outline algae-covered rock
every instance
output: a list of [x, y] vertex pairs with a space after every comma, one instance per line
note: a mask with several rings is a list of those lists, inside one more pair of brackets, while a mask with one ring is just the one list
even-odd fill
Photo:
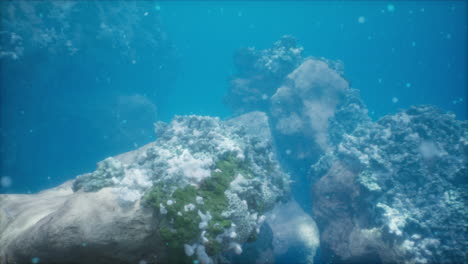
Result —
[[106, 159], [98, 163], [96, 171], [81, 176], [61, 187], [33, 195], [2, 195], [0, 218], [0, 259], [10, 262], [27, 262], [36, 257], [46, 263], [136, 263], [141, 260], [147, 263], [182, 263], [197, 260], [201, 263], [218, 263], [223, 252], [242, 253], [242, 244], [255, 237], [265, 219], [265, 214], [279, 201], [286, 198], [289, 190], [289, 177], [280, 168], [274, 153], [266, 115], [260, 112], [254, 112], [224, 122], [217, 118], [197, 116], [177, 116], [169, 124], [156, 123], [157, 140], [134, 151]]
[[[289, 182], [287, 175], [282, 172], [275, 158], [268, 126], [268, 120], [265, 114], [256, 112], [229, 121], [224, 123], [215, 118], [190, 116], [177, 118], [169, 124], [158, 124], [156, 128], [159, 138], [158, 143], [147, 150], [147, 160], [142, 162], [141, 166], [152, 169], [154, 186], [149, 190], [144, 199], [148, 205], [154, 207], [159, 219], [160, 231], [164, 237], [173, 256], [180, 256], [182, 248], [186, 256], [198, 258], [202, 263], [215, 261], [217, 255], [226, 250], [231, 250], [239, 254], [243, 251], [241, 246], [253, 233], [257, 233], [264, 220], [263, 214], [283, 198], [288, 191]], [[253, 123], [244, 122], [253, 119], [257, 120]], [[180, 259], [170, 259], [175, 262]], [[203, 252], [207, 253], [207, 259]]]

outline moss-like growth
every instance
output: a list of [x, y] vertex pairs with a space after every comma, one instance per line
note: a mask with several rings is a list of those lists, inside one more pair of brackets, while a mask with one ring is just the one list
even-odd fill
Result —
[[216, 255], [222, 252], [223, 246], [221, 243], [215, 240], [210, 240], [205, 246], [206, 250], [206, 253], [211, 256], [212, 256]]
[[150, 191], [146, 193], [143, 199], [146, 204], [154, 208], [160, 209], [160, 203], [164, 203], [170, 196], [169, 188], [168, 190], [165, 185], [155, 185]]
[[[185, 256], [183, 252], [183, 245], [193, 243], [199, 238], [201, 231], [198, 226], [201, 221], [198, 210], [204, 213], [210, 212], [212, 219], [209, 221], [205, 236], [210, 240], [206, 245], [208, 255], [214, 256], [222, 251], [222, 244], [215, 240], [216, 236], [222, 233], [225, 228], [231, 227], [231, 220], [224, 218], [221, 214], [228, 206], [228, 200], [224, 193], [228, 189], [230, 184], [239, 173], [247, 177], [253, 177], [247, 162], [237, 159], [234, 155], [230, 154], [225, 156], [216, 163], [209, 178], [205, 179], [200, 185], [198, 189], [195, 186], [189, 185], [183, 188], [179, 188], [170, 193], [170, 186], [159, 185], [155, 186], [146, 194], [145, 198], [146, 204], [155, 208], [158, 214], [161, 208], [160, 204], [162, 204], [167, 212], [161, 219], [160, 226], [160, 236], [166, 243], [170, 254], [181, 254]], [[184, 205], [192, 204], [196, 206], [195, 210], [185, 212]], [[203, 204], [197, 204], [196, 199], [197, 195], [203, 198]], [[173, 204], [167, 206], [167, 200], [172, 200]]]

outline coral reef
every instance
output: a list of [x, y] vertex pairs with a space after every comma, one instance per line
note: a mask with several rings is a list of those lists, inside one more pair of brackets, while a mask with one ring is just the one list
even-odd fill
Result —
[[[0, 195], [0, 262], [27, 262], [36, 257], [46, 262], [88, 263], [96, 260], [100, 263], [130, 262], [161, 263], [248, 263], [253, 262], [272, 263], [274, 258], [299, 248], [305, 263], [312, 263], [319, 244], [323, 263], [466, 263], [467, 242], [466, 233], [468, 122], [456, 120], [455, 116], [431, 106], [415, 106], [373, 121], [358, 94], [343, 77], [340, 63], [314, 58], [302, 58], [302, 50], [291, 37], [285, 36], [271, 48], [261, 51], [251, 48], [240, 51], [236, 57], [238, 76], [234, 78], [227, 99], [237, 113], [262, 109], [267, 112], [253, 112], [225, 121], [213, 117], [193, 116], [177, 116], [169, 123], [158, 122], [154, 126], [157, 140], [134, 151], [100, 161], [94, 172], [81, 175], [71, 182], [35, 195]], [[288, 174], [283, 171], [278, 160], [294, 175], [293, 197], [302, 197], [312, 185], [313, 216], [308, 215], [304, 201], [288, 200], [291, 182]]]
[[321, 245], [340, 259], [347, 261], [358, 258], [362, 260], [368, 258], [375, 262], [392, 263], [396, 262], [417, 263], [461, 263], [466, 260], [466, 243], [465, 228], [467, 223], [465, 206], [467, 201], [466, 187], [468, 142], [468, 122], [455, 120], [454, 115], [445, 113], [431, 106], [418, 106], [382, 118], [377, 122], [360, 122], [353, 133], [344, 134], [342, 142], [333, 151], [322, 157], [318, 163], [312, 166], [311, 173], [313, 177], [320, 178], [313, 188], [315, 218], [321, 229], [322, 235]]
[[[322, 259], [326, 262], [360, 262], [457, 263], [466, 261], [466, 245], [464, 208], [467, 202], [466, 192], [467, 122], [456, 120], [454, 116], [428, 106], [417, 106], [393, 115], [388, 115], [375, 122], [368, 116], [368, 112], [358, 93], [342, 76], [342, 63], [319, 58], [302, 58], [301, 53], [292, 51], [302, 49], [287, 36], [270, 48], [262, 51], [251, 49], [243, 50], [236, 59], [236, 65], [239, 69], [238, 76], [234, 80], [227, 98], [234, 111], [242, 112], [254, 109], [262, 109], [267, 113], [271, 121], [273, 135], [279, 158], [294, 178], [293, 195], [304, 209], [309, 201], [313, 207], [313, 215], [321, 231]], [[310, 192], [305, 186], [312, 186], [312, 201], [303, 200], [304, 192]], [[269, 64], [259, 61], [271, 61], [277, 70], [271, 70]], [[296, 55], [278, 56], [288, 50]]]

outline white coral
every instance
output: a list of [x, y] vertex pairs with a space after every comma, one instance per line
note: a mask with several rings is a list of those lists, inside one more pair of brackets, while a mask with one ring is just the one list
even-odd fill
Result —
[[402, 236], [402, 230], [406, 224], [406, 217], [397, 210], [388, 206], [388, 205], [381, 203], [379, 203], [375, 206], [384, 210], [384, 214], [383, 215], [384, 217], [387, 221], [387, 225], [389, 229], [389, 232], [394, 234], [398, 236]]
[[208, 156], [204, 156], [197, 158], [193, 157], [188, 149], [184, 149], [181, 155], [173, 157], [167, 161], [168, 166], [167, 173], [172, 174], [181, 173], [185, 177], [189, 179], [194, 183], [198, 183], [202, 181], [211, 175], [210, 167], [213, 163], [213, 159]]

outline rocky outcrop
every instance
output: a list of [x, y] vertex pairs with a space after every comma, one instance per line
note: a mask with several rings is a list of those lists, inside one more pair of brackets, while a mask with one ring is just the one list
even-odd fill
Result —
[[253, 109], [263, 109], [271, 119], [272, 131], [281, 161], [294, 177], [293, 194], [303, 208], [307, 208], [307, 201], [303, 197], [304, 186], [312, 186], [313, 215], [321, 232], [321, 255], [325, 263], [355, 262], [360, 263], [400, 262], [415, 263], [466, 263], [467, 241], [465, 234], [467, 219], [464, 215], [467, 199], [466, 190], [467, 168], [467, 123], [456, 120], [454, 116], [428, 106], [413, 107], [397, 114], [384, 117], [377, 122], [371, 120], [357, 90], [351, 88], [342, 75], [342, 64], [321, 58], [302, 58], [301, 48], [288, 35], [274, 44], [272, 48], [261, 51], [250, 49], [243, 50], [236, 59], [238, 74], [231, 85], [228, 100], [235, 111], [241, 112]]
[[314, 214], [321, 231], [322, 256], [336, 257], [335, 262], [367, 261], [374, 263], [393, 263], [397, 262], [412, 263], [466, 263], [467, 241], [465, 233], [467, 224], [466, 211], [467, 196], [466, 191], [467, 186], [468, 122], [456, 120], [454, 116], [429, 106], [412, 107], [397, 114], [385, 116], [377, 122], [361, 122], [353, 133], [345, 134], [335, 150], [322, 157], [318, 163], [312, 166], [311, 176], [319, 179], [313, 188], [314, 206]]
[[[323, 263], [466, 263], [467, 242], [466, 231], [468, 123], [430, 106], [420, 106], [386, 116], [375, 122], [370, 119], [357, 91], [351, 88], [341, 75], [340, 64], [322, 59], [301, 57], [301, 48], [289, 37], [284, 37], [271, 48], [263, 51], [248, 48], [237, 55], [236, 62], [240, 68], [238, 78], [234, 78], [228, 100], [238, 113], [258, 109], [267, 111], [249, 113], [227, 121], [216, 118], [195, 116], [178, 116], [169, 124], [158, 122], [154, 127], [158, 140], [137, 150], [101, 161], [94, 172], [85, 174], [57, 188], [34, 195], [0, 195], [0, 263], [30, 262], [33, 257], [48, 263], [111, 263], [115, 262], [174, 263], [197, 261], [201, 263], [238, 263], [253, 262], [270, 263], [297, 247], [308, 264], [312, 262], [319, 243], [317, 228], [312, 218], [303, 211], [307, 206], [303, 201], [280, 204], [289, 195], [290, 177], [280, 168], [277, 156], [294, 174], [293, 195], [300, 199], [312, 184], [313, 214], [320, 232], [321, 255]], [[311, 169], [308, 177], [304, 169]]]
[[324, 58], [302, 57], [303, 48], [290, 36], [284, 36], [270, 48], [260, 51], [253, 48], [244, 49], [235, 55], [235, 63], [238, 70], [237, 75], [233, 77], [227, 98], [227, 103], [236, 112], [243, 112], [253, 110], [260, 110], [266, 112], [271, 121], [272, 132], [278, 156], [284, 168], [289, 171], [294, 179], [292, 186], [292, 195], [304, 210], [309, 211], [312, 206], [312, 202], [310, 198], [310, 187], [315, 178], [309, 178], [308, 173], [310, 166], [318, 161], [321, 156], [335, 148], [341, 141], [344, 134], [352, 132], [360, 122], [365, 122], [369, 120], [366, 107], [360, 98], [358, 90], [352, 89], [347, 81], [343, 76], [343, 66], [341, 62], [328, 60]]
[[[229, 106], [236, 112], [243, 113], [247, 111], [258, 110], [265, 111], [271, 120], [272, 131], [279, 154], [287, 168], [294, 173], [296, 178], [304, 177], [307, 173], [309, 167], [319, 159], [321, 155], [329, 151], [341, 141], [339, 135], [352, 132], [359, 119], [368, 119], [367, 110], [360, 98], [358, 91], [349, 87], [349, 83], [342, 75], [342, 63], [338, 61], [331, 61], [323, 58], [303, 57], [302, 52], [303, 48], [290, 36], [284, 36], [270, 48], [260, 51], [253, 48], [240, 50], [235, 57], [235, 64], [238, 71], [236, 76], [232, 78], [230, 89], [226, 99]], [[304, 179], [299, 180], [305, 183]]]
[[289, 176], [280, 169], [274, 154], [266, 114], [255, 112], [227, 121], [221, 121], [217, 118], [194, 116], [177, 116], [170, 124], [158, 123], [154, 126], [158, 140], [137, 150], [107, 159], [99, 163], [96, 171], [79, 176], [74, 180], [54, 189], [31, 195], [2, 195], [2, 210], [0, 214], [0, 259], [2, 263], [25, 263], [37, 258], [46, 263], [134, 263], [141, 261], [148, 263], [173, 263], [196, 260], [200, 263], [217, 263], [223, 252], [242, 253], [242, 244], [248, 240], [255, 240], [267, 213], [280, 201], [287, 198], [289, 190]]

